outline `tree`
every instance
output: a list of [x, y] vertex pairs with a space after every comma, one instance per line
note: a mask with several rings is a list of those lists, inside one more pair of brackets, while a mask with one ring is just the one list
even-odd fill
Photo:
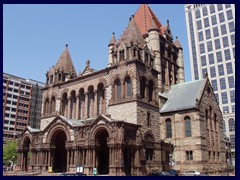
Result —
[[13, 161], [13, 163], [16, 163], [17, 157], [17, 141], [7, 141], [3, 148], [3, 161], [4, 165], [8, 165], [10, 161]]

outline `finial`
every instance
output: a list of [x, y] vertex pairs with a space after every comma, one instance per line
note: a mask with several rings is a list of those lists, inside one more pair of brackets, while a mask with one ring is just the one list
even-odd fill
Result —
[[132, 17], [131, 18], [130, 16], [129, 21], [131, 21]]
[[169, 25], [169, 20], [167, 20], [167, 24]]
[[208, 74], [209, 73], [205, 72], [205, 77], [208, 78]]
[[115, 32], [111, 33], [114, 35], [115, 35]]
[[68, 48], [68, 44], [66, 44], [66, 48]]
[[134, 18], [134, 15], [132, 15], [132, 18]]
[[178, 39], [178, 36], [176, 36], [176, 39]]
[[90, 67], [90, 60], [87, 60], [86, 62], [86, 66], [89, 67]]

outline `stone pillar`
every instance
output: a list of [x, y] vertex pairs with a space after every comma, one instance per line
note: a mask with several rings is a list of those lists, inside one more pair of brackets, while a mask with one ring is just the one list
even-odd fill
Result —
[[79, 99], [80, 97], [78, 93], [76, 96], [76, 110], [75, 117], [73, 118], [78, 119], [80, 118], [79, 113]]
[[85, 118], [88, 118], [88, 102], [89, 104], [88, 99], [88, 92], [87, 92], [83, 95], [85, 95], [85, 101], [84, 105], [85, 103], [84, 112]]
[[96, 89], [94, 92], [94, 98], [93, 96], [94, 101], [93, 99], [94, 104], [93, 108], [94, 112], [93, 110], [94, 114], [93, 112], [93, 117], [97, 117], [97, 110], [98, 96], [98, 92]]
[[67, 172], [69, 170], [70, 160], [70, 152], [68, 148], [67, 150]]
[[67, 110], [68, 114], [67, 112], [67, 118], [70, 118], [71, 110], [72, 112], [71, 107], [71, 97], [68, 97], [68, 105]]

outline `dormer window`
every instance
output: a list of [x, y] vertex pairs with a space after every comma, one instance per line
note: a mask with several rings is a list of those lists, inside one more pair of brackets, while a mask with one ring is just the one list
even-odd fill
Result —
[[120, 53], [120, 61], [124, 60], [124, 50], [121, 50]]

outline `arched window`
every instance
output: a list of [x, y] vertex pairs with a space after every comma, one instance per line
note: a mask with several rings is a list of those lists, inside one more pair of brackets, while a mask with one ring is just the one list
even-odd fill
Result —
[[49, 105], [50, 107], [49, 102], [49, 98], [47, 98], [45, 102], [45, 104], [44, 113], [47, 114], [49, 113]]
[[206, 124], [206, 128], [208, 128], [208, 110], [206, 108], [205, 113], [205, 118]]
[[67, 104], [68, 102], [67, 97], [67, 93], [64, 93], [62, 97], [61, 104], [62, 104], [61, 107], [62, 107], [61, 110], [61, 115], [65, 116], [66, 114], [67, 116]]
[[171, 119], [167, 119], [166, 122], [166, 131], [167, 135], [166, 133], [167, 137], [168, 138], [172, 138], [172, 130]]
[[84, 103], [85, 99], [84, 90], [82, 87], [79, 91], [79, 105], [78, 118], [76, 119], [80, 118], [78, 119], [82, 119], [84, 115], [83, 116], [84, 108]]
[[88, 102], [87, 109], [87, 117], [92, 117], [93, 115], [93, 101], [94, 97], [93, 86], [89, 86], [88, 91], [88, 100], [87, 104]]
[[191, 121], [189, 116], [188, 116], [184, 118], [185, 126], [185, 136], [187, 137], [191, 137]]
[[70, 119], [75, 118], [75, 111], [76, 99], [75, 95], [76, 97], [76, 92], [74, 91], [71, 92], [70, 105], [70, 118], [69, 116]]
[[153, 81], [150, 80], [149, 82], [148, 89], [148, 97], [149, 95], [148, 100], [151, 101], [153, 100], [153, 88], [154, 84], [153, 86]]
[[228, 120], [229, 126], [229, 131], [232, 132], [230, 131], [235, 131], [235, 122], [233, 118], [231, 118]]
[[54, 95], [51, 99], [51, 109], [50, 107], [51, 111], [50, 113], [55, 112], [55, 105], [56, 101], [55, 103], [55, 98]]
[[146, 78], [144, 77], [141, 78], [140, 87], [140, 92], [141, 98], [145, 98], [146, 82]]
[[117, 97], [120, 98], [121, 96], [121, 84], [119, 79], [117, 82]]
[[223, 132], [226, 132], [226, 129], [225, 120], [223, 120]]
[[214, 127], [216, 131], [217, 129], [217, 116], [215, 112], [214, 114]]
[[210, 112], [209, 117], [210, 129], [212, 129], [212, 107], [210, 105], [210, 110], [209, 114]]
[[195, 13], [196, 15], [196, 19], [197, 19], [201, 17], [200, 10], [197, 9]]
[[98, 85], [97, 96], [97, 115], [101, 114], [102, 112], [103, 114], [103, 108], [104, 104], [103, 100], [104, 102], [104, 87], [103, 83], [99, 83]]
[[132, 94], [132, 85], [130, 77], [128, 77], [130, 76], [126, 77], [124, 83], [125, 81], [124, 85], [125, 83], [125, 96], [131, 96]]

